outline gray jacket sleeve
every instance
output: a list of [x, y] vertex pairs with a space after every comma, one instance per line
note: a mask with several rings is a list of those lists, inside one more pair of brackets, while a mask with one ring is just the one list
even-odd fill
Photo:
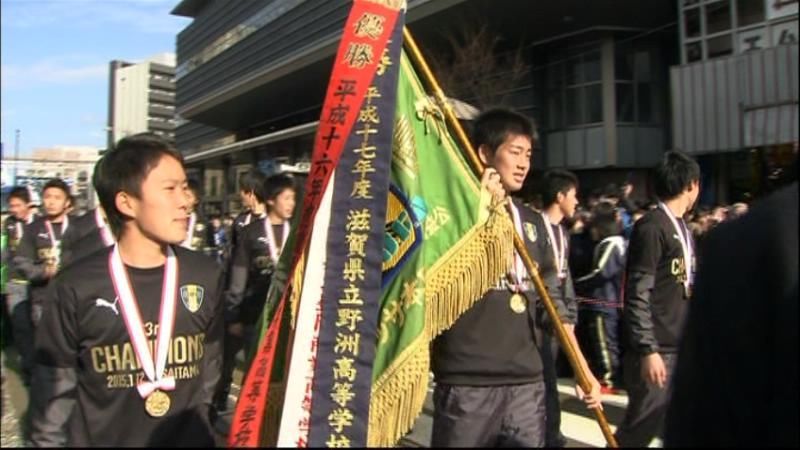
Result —
[[75, 394], [77, 383], [77, 374], [75, 368], [60, 368], [38, 364], [34, 367], [30, 395], [30, 443], [36, 447], [63, 447], [67, 445], [67, 425], [76, 403]]
[[72, 290], [60, 284], [58, 279], [46, 295], [55, 297], [48, 299], [49, 308], [45, 308], [40, 324], [36, 331], [35, 364], [30, 391], [30, 433], [31, 443], [35, 446], [64, 446], [67, 442], [67, 425], [76, 405], [77, 367], [77, 355], [79, 351], [79, 342], [77, 324], [76, 302]]
[[576, 324], [578, 319], [578, 313], [577, 298], [571, 273], [571, 270], [567, 270], [567, 275], [564, 281], [563, 296], [563, 306], [564, 310], [561, 317], [566, 324]]

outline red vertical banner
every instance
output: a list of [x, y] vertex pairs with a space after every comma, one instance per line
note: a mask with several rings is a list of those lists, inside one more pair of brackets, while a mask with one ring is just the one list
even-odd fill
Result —
[[[304, 199], [298, 228], [295, 234], [293, 247], [284, 249], [284, 253], [291, 255], [292, 260], [285, 286], [268, 329], [253, 359], [253, 364], [246, 374], [232, 422], [227, 444], [232, 447], [256, 447], [261, 445], [262, 427], [265, 412], [268, 406], [270, 383], [285, 306], [296, 269], [309, 242], [313, 222], [334, 169], [338, 165], [346, 140], [351, 133], [367, 91], [372, 82], [398, 16], [398, 10], [383, 5], [371, 0], [355, 0], [348, 17], [337, 53], [322, 110], [315, 141], [311, 167], [305, 190], [306, 195]], [[366, 28], [362, 18], [369, 15], [382, 17], [381, 27], [370, 26]]]

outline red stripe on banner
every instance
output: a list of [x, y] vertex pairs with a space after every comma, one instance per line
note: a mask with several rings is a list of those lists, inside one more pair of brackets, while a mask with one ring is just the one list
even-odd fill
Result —
[[[346, 141], [355, 122], [364, 97], [371, 83], [397, 18], [399, 12], [367, 0], [354, 0], [337, 53], [321, 114], [320, 122], [316, 136], [311, 168], [305, 189], [306, 195], [303, 204], [292, 261], [286, 282], [287, 287], [282, 294], [272, 323], [255, 356], [253, 365], [246, 375], [235, 411], [228, 439], [228, 445], [232, 447], [256, 447], [260, 445], [264, 412], [267, 408], [269, 384], [284, 307], [291, 288], [295, 270], [309, 241], [314, 219], [333, 171], [338, 163]], [[369, 36], [356, 32], [359, 21], [365, 13], [379, 14], [387, 18], [379, 36]]]
[[239, 394], [239, 400], [233, 418], [228, 438], [228, 446], [233, 447], [259, 447], [264, 414], [267, 404], [266, 399], [269, 387], [269, 379], [274, 361], [275, 347], [282, 320], [285, 302], [281, 302], [277, 308], [275, 318], [269, 328], [263, 344], [255, 358], [254, 363]]

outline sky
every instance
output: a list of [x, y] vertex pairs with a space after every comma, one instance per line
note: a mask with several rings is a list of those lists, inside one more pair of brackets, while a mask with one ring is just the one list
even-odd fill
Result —
[[19, 149], [20, 157], [27, 155], [34, 149], [61, 145], [106, 148], [109, 64], [111, 60], [141, 61], [158, 53], [175, 52], [176, 35], [192, 20], [168, 14], [180, 0], [0, 0], [0, 140], [3, 144], [4, 157], [13, 157], [15, 142], [15, 130], [20, 130]]

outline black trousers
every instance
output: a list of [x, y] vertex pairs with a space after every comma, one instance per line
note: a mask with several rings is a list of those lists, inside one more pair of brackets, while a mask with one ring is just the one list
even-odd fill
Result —
[[605, 386], [621, 387], [622, 383], [621, 377], [619, 335], [619, 311], [615, 308], [580, 308], [578, 323], [576, 327], [576, 336], [590, 368], [594, 376]]
[[561, 411], [559, 394], [558, 389], [558, 379], [557, 362], [559, 346], [557, 339], [547, 331], [541, 331], [539, 334], [539, 346], [542, 359], [544, 375], [546, 416], [545, 446], [549, 448], [558, 448], [566, 446], [566, 440], [560, 431], [561, 421]]
[[243, 336], [234, 336], [229, 334], [226, 329], [224, 339], [222, 372], [216, 388], [213, 399], [213, 405], [217, 412], [219, 412], [227, 410], [227, 402], [233, 377], [233, 373], [236, 367], [236, 356], [240, 350], [244, 350], [245, 359], [257, 340], [254, 324], [245, 324], [243, 327]]
[[663, 425], [671, 393], [669, 386], [677, 358], [677, 354], [664, 353], [660, 354], [665, 364], [667, 375], [667, 385], [663, 388], [656, 387], [646, 382], [641, 376], [641, 356], [633, 352], [628, 352], [624, 357], [624, 366], [623, 370], [629, 401], [623, 422], [616, 431], [615, 435], [620, 447], [647, 447], [654, 437], [663, 438]]
[[544, 399], [545, 395], [543, 381], [529, 384], [493, 386], [471, 386], [436, 384], [433, 398], [434, 410], [431, 448], [447, 447], [541, 447], [545, 445], [544, 437], [545, 415]]
[[9, 308], [10, 318], [14, 344], [19, 354], [21, 377], [24, 384], [28, 385], [30, 382], [34, 361], [34, 353], [35, 355], [34, 342], [35, 332], [32, 317], [31, 302], [28, 298], [28, 285], [21, 283], [16, 283], [12, 281], [7, 286], [7, 296], [6, 300]]

